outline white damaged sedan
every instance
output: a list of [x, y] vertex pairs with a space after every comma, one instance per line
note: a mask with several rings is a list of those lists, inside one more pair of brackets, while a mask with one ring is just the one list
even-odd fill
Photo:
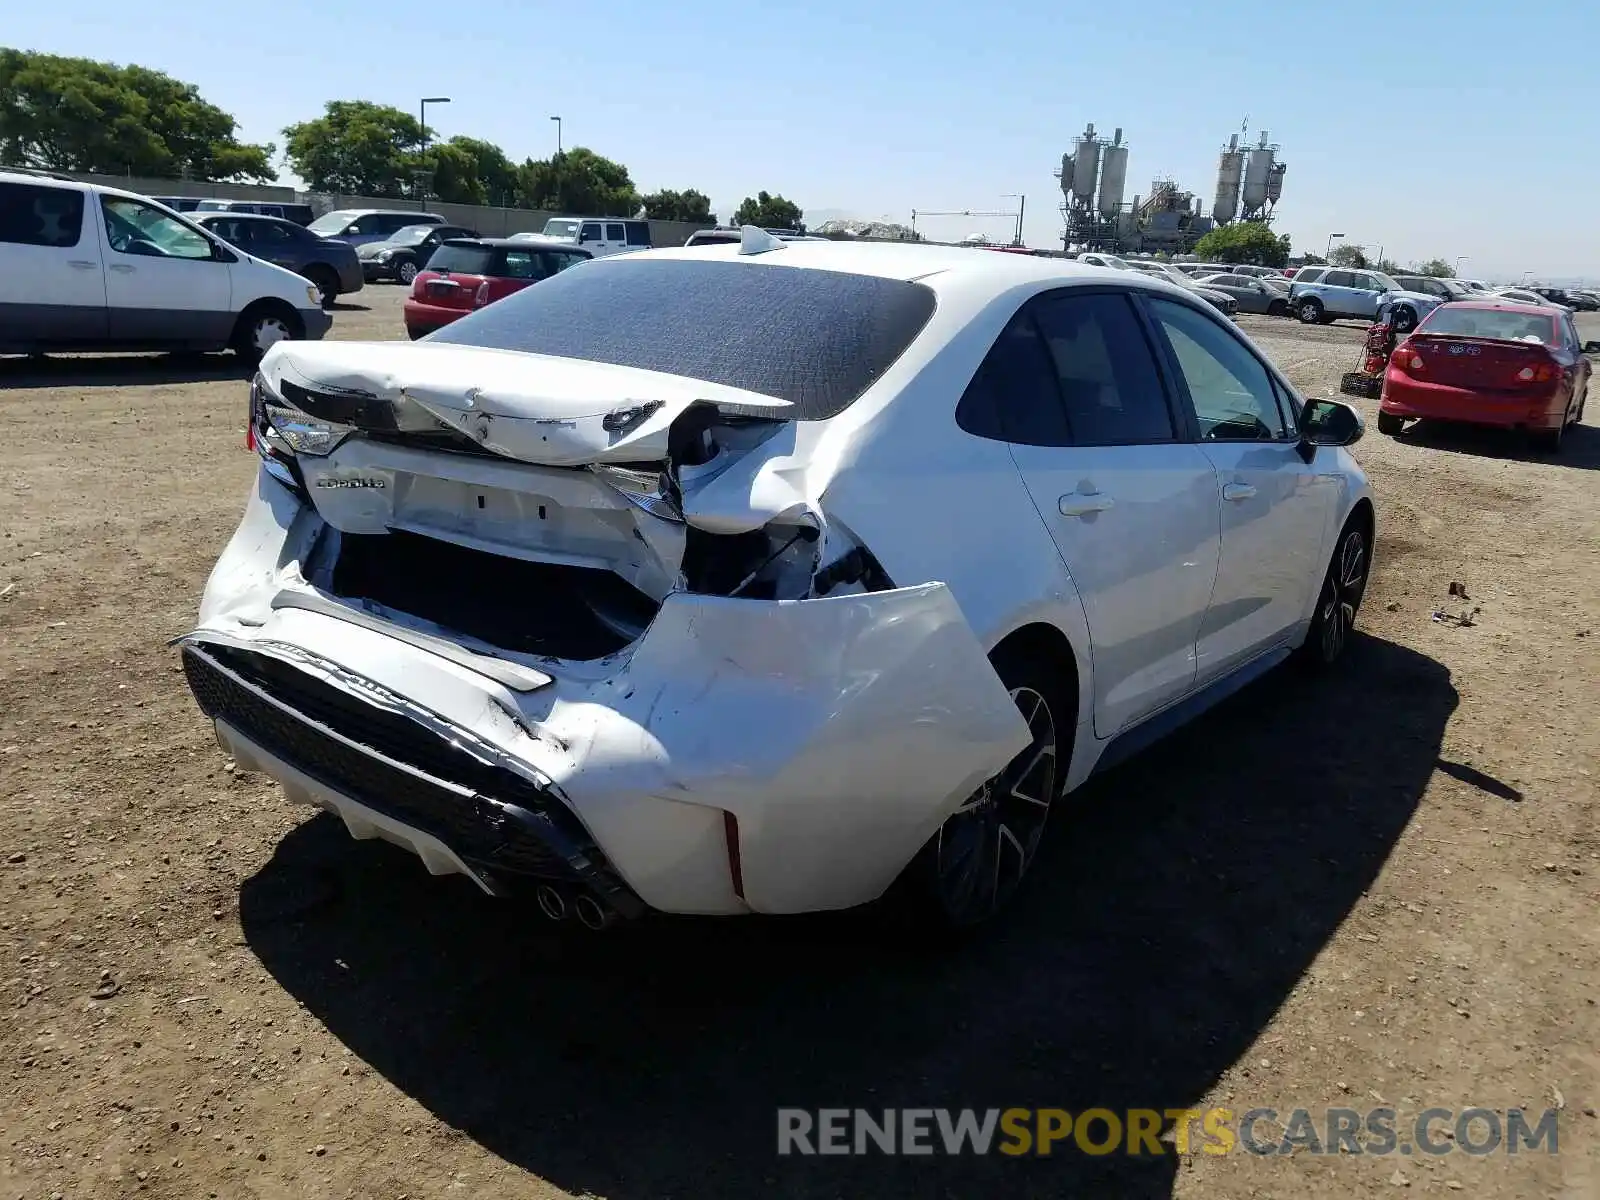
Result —
[[696, 914], [792, 913], [863, 905], [893, 889], [934, 924], [971, 926], [1002, 908], [1029, 869], [1053, 803], [1089, 776], [1292, 655], [1328, 665], [1344, 650], [1371, 566], [1375, 517], [1365, 477], [1344, 448], [1363, 432], [1358, 413], [1335, 401], [1303, 401], [1242, 333], [1188, 292], [1153, 278], [964, 248], [781, 241], [749, 228], [741, 245], [622, 254], [558, 274], [414, 343], [281, 343], [265, 357], [251, 388], [249, 439], [261, 462], [244, 517], [208, 581], [196, 629], [179, 640], [188, 682], [227, 752], [366, 837], [408, 846], [433, 873], [464, 873], [488, 894], [532, 893], [545, 913], [597, 927], [650, 910]]

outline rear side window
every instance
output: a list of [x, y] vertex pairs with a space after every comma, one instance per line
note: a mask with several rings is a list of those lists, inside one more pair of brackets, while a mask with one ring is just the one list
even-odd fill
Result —
[[647, 247], [651, 245], [650, 231], [647, 223], [635, 221], [627, 223], [627, 244], [631, 246], [642, 246]]
[[1035, 319], [1051, 357], [1073, 446], [1169, 442], [1176, 436], [1154, 356], [1126, 295], [1100, 293], [1054, 297], [1036, 304]]
[[1355, 276], [1349, 271], [1328, 271], [1321, 281], [1328, 286], [1343, 287], [1355, 287]]
[[615, 223], [606, 225], [606, 240], [616, 242], [625, 242], [626, 238], [625, 226], [621, 223]]
[[935, 294], [923, 284], [881, 277], [744, 262], [662, 259], [622, 254], [555, 276], [475, 312], [433, 335], [434, 341], [558, 356], [656, 371], [748, 390], [790, 401], [796, 419], [826, 419], [844, 410], [900, 357], [922, 330], [935, 309]]
[[959, 427], [974, 436], [1021, 445], [1066, 446], [1072, 443], [1056, 380], [1056, 371], [1043, 338], [1026, 308], [1008, 323], [980, 366], [958, 404], [955, 417]]
[[75, 190], [0, 183], [0, 242], [70, 249], [78, 244], [82, 229], [84, 209], [84, 193]]
[[1325, 273], [1321, 268], [1301, 268], [1294, 277], [1294, 282], [1307, 283], [1316, 283], [1322, 280]]

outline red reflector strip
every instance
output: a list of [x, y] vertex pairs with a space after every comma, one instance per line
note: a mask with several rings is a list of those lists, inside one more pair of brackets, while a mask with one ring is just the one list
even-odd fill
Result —
[[741, 900], [745, 899], [737, 819], [733, 813], [724, 810], [724, 827], [732, 886], [735, 893]]

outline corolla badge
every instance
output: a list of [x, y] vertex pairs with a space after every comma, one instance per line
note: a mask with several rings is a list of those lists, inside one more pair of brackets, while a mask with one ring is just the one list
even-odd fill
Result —
[[382, 478], [374, 477], [324, 477], [317, 480], [315, 485], [319, 488], [342, 488], [381, 489], [387, 486]]

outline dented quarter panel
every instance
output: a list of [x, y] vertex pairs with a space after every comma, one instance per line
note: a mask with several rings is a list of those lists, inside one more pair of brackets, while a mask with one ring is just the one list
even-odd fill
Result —
[[[556, 787], [641, 900], [666, 911], [699, 913], [786, 912], [851, 906], [876, 898], [956, 805], [1027, 743], [1027, 731], [947, 587], [938, 583], [836, 598], [774, 602], [672, 593], [642, 638], [598, 673], [576, 674], [550, 663], [552, 686], [519, 694], [419, 646], [315, 612], [270, 606], [298, 506], [286, 491], [276, 509], [258, 498], [209, 588], [196, 638], [224, 640], [311, 664], [326, 681], [364, 695], [357, 680], [368, 680], [501, 751]], [[746, 899], [732, 894], [722, 812], [737, 817]], [[248, 622], [234, 619], [243, 602], [255, 598]], [[263, 474], [262, 490], [280, 488]]]
[[270, 614], [272, 597], [284, 579], [300, 579], [299, 565], [311, 551], [323, 522], [288, 489], [264, 470], [257, 471], [242, 519], [209, 575], [200, 606], [199, 622], [202, 626], [219, 624], [262, 624]]

